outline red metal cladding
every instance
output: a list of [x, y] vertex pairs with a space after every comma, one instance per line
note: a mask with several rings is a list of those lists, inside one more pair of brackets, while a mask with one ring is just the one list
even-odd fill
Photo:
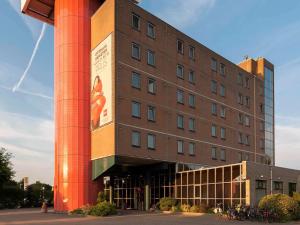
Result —
[[89, 203], [93, 203], [96, 197], [97, 185], [92, 183], [91, 173], [90, 114], [90, 60], [91, 38], [91, 27], [90, 22], [91, 14], [99, 5], [99, 1], [95, 0], [55, 0], [54, 32], [55, 38], [54, 49], [55, 47], [55, 144], [55, 167], [54, 196], [54, 206], [56, 211], [69, 211], [80, 207]]

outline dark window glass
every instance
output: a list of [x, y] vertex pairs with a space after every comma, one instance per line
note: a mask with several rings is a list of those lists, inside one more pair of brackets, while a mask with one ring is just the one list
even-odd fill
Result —
[[137, 30], [140, 30], [140, 16], [138, 16], [138, 15], [133, 13], [132, 16], [132, 27]]
[[217, 148], [216, 147], [212, 147], [211, 150], [211, 158], [214, 160], [218, 159], [217, 158]]
[[151, 121], [155, 121], [156, 119], [156, 108], [153, 106], [148, 106], [148, 120]]
[[179, 40], [177, 40], [177, 52], [181, 54], [185, 53], [184, 52], [184, 45], [183, 41]]
[[140, 89], [141, 87], [141, 78], [140, 74], [136, 73], [137, 72], [132, 72], [132, 83], [131, 81], [132, 87]]

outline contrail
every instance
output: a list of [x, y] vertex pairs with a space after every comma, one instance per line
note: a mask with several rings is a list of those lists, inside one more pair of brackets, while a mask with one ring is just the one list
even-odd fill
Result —
[[43, 24], [40, 35], [36, 43], [32, 54], [28, 64], [25, 70], [20, 79], [12, 89], [13, 92], [17, 91], [25, 78], [31, 66], [37, 51], [39, 47], [41, 41], [44, 35], [46, 28], [46, 23], [43, 23]]

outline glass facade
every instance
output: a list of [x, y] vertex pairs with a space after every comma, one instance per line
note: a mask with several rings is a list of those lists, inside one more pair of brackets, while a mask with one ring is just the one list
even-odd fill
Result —
[[273, 166], [274, 162], [274, 72], [268, 68], [266, 66], [264, 69], [265, 78], [264, 76], [264, 96], [265, 104], [264, 108], [265, 120], [265, 152], [266, 154], [269, 158], [268, 163], [272, 164]]

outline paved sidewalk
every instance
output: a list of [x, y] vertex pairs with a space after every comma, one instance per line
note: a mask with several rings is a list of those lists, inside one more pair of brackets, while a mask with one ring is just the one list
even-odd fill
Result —
[[[0, 225], [27, 225], [46, 224], [53, 225], [57, 224], [62, 225], [68, 224], [69, 225], [197, 225], [201, 224], [206, 225], [231, 225], [237, 224], [246, 225], [250, 225], [265, 224], [246, 221], [241, 222], [237, 221], [228, 221], [217, 217], [212, 215], [192, 215], [170, 214], [154, 213], [148, 214], [135, 212], [131, 212], [127, 215], [120, 216], [104, 217], [91, 217], [69, 216], [65, 214], [57, 214], [50, 210], [50, 212], [46, 214], [41, 213], [39, 209], [18, 209], [14, 210], [0, 210]], [[294, 222], [288, 224], [296, 224], [300, 225], [300, 222]]]

